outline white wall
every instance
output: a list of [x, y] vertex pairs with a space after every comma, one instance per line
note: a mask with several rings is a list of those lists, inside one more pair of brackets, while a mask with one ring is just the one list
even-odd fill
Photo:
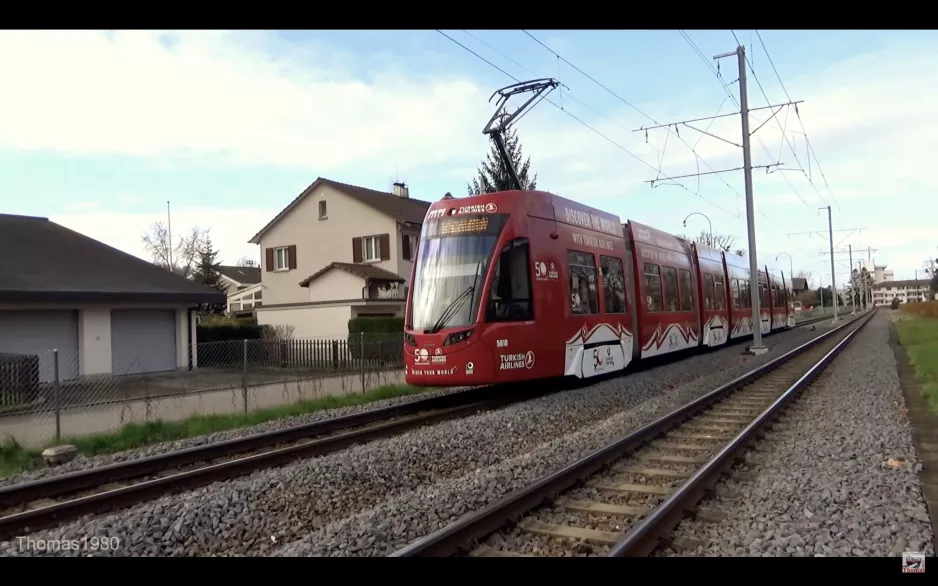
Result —
[[278, 308], [267, 307], [257, 313], [258, 324], [275, 326], [279, 325], [293, 326], [292, 339], [310, 339], [343, 338], [348, 335], [348, 322], [351, 317], [350, 305], [325, 305], [310, 307], [311, 306]]
[[[327, 186], [319, 186], [265, 234], [260, 241], [260, 255], [262, 259], [262, 280], [265, 306], [308, 301], [309, 292], [298, 284], [332, 262], [353, 263], [352, 238], [374, 235], [389, 234], [390, 260], [374, 262], [378, 266], [395, 273], [399, 270], [400, 238], [395, 219]], [[295, 245], [297, 249], [297, 269], [269, 272], [266, 265], [266, 248]], [[327, 219], [319, 219], [319, 201], [327, 201]]]
[[[190, 340], [196, 339], [196, 329], [195, 314], [190, 323], [188, 308], [163, 304], [130, 304], [115, 306], [99, 304], [72, 305], [66, 304], [27, 305], [0, 304], [0, 309], [21, 310], [77, 310], [79, 314], [78, 334], [79, 340], [79, 374], [83, 376], [108, 374], [112, 373], [111, 314], [111, 309], [175, 309], [177, 325], [176, 329], [177, 363], [178, 368], [188, 368], [188, 347]], [[198, 364], [195, 360], [197, 355], [193, 349], [194, 366]]]
[[81, 375], [109, 374], [112, 368], [110, 308], [87, 308], [79, 311], [79, 350], [80, 354], [79, 371]]
[[365, 286], [365, 280], [340, 269], [332, 269], [316, 279], [309, 284], [307, 301], [314, 302], [320, 302], [346, 300], [362, 300], [362, 291]]

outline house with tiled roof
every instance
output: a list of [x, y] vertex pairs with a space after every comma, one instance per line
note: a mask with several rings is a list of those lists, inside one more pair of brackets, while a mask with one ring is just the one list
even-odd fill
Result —
[[199, 366], [195, 341], [197, 311], [202, 304], [225, 303], [223, 294], [42, 217], [0, 214], [0, 290], [0, 390], [16, 381], [16, 373], [39, 385], [78, 380], [95, 375], [121, 376], [185, 370]]
[[364, 316], [403, 316], [407, 290], [419, 235], [430, 202], [411, 198], [407, 185], [395, 182], [393, 192], [383, 192], [319, 177], [248, 241], [261, 247], [260, 288], [264, 304], [253, 308], [259, 325], [288, 326], [293, 338], [334, 338], [346, 336], [350, 318]]

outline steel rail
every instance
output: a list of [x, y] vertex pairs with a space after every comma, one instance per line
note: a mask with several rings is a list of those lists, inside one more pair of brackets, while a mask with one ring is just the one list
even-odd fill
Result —
[[860, 325], [850, 332], [766, 408], [702, 467], [693, 474], [650, 513], [628, 532], [609, 552], [607, 557], [645, 557], [658, 547], [660, 537], [675, 527], [686, 514], [720, 478], [724, 471], [732, 466], [736, 455], [745, 450], [759, 431], [769, 423], [824, 371], [831, 361], [845, 348], [872, 317], [872, 313], [861, 318]]
[[36, 500], [56, 497], [108, 484], [156, 474], [166, 470], [258, 450], [274, 445], [302, 440], [398, 417], [408, 416], [423, 412], [447, 409], [494, 399], [506, 393], [503, 385], [493, 385], [413, 401], [290, 427], [173, 451], [93, 468], [0, 487], [0, 510]]
[[389, 557], [437, 557], [454, 555], [470, 543], [480, 540], [553, 498], [557, 494], [569, 489], [665, 432], [708, 408], [726, 395], [760, 378], [819, 344], [841, 333], [844, 328], [853, 326], [858, 319], [865, 319], [856, 329], [862, 328], [876, 310], [867, 315], [847, 321], [765, 364], [748, 372], [616, 441], [585, 456], [565, 467], [503, 497], [476, 511], [468, 513], [447, 526], [427, 535], [392, 553]]
[[358, 444], [384, 438], [395, 433], [448, 419], [467, 416], [475, 412], [514, 402], [511, 398], [501, 398], [437, 411], [426, 415], [418, 415], [402, 420], [376, 425], [362, 429], [242, 457], [129, 485], [68, 500], [0, 517], [0, 540], [9, 539], [17, 535], [49, 527], [91, 513], [99, 513], [139, 503], [168, 493], [200, 487], [212, 482], [245, 475], [255, 470], [284, 464], [297, 458], [326, 454]]

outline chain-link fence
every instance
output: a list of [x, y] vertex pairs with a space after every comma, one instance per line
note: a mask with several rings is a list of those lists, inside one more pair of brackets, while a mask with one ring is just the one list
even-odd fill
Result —
[[362, 393], [383, 386], [403, 383], [403, 333], [361, 333], [339, 338], [274, 340], [260, 339], [202, 343], [180, 355], [167, 355], [165, 348], [146, 349], [129, 358], [125, 350], [108, 352], [52, 350], [30, 354], [0, 354], [0, 437], [11, 436], [24, 444], [39, 445], [66, 437], [116, 431], [126, 424], [159, 420], [179, 420], [198, 415], [245, 413], [252, 410], [329, 396]]

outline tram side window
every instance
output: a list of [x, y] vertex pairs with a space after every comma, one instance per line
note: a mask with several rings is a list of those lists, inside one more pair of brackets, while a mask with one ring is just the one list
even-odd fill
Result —
[[767, 307], [766, 292], [766, 287], [765, 283], [760, 282], [758, 285], [759, 302], [760, 308]]
[[739, 279], [740, 307], [744, 309], [751, 309], [751, 294], [750, 290], [749, 281], [744, 279]]
[[714, 283], [715, 307], [718, 310], [726, 310], [726, 292], [725, 290], [722, 276], [714, 276]]
[[705, 309], [710, 310], [718, 309], [715, 297], [715, 290], [713, 276], [709, 274], [703, 274], [704, 292], [704, 303]]
[[646, 304], [648, 312], [657, 312], [662, 310], [661, 298], [662, 294], [660, 271], [659, 265], [645, 263], [644, 268], [646, 295]]
[[731, 281], [731, 290], [733, 297], [733, 306], [736, 310], [742, 308], [741, 299], [741, 287], [739, 279], [733, 278]]
[[571, 307], [573, 314], [582, 315], [599, 313], [598, 293], [596, 279], [596, 272], [595, 257], [591, 254], [569, 250], [568, 255], [568, 266], [570, 277]]
[[678, 271], [680, 282], [680, 311], [693, 311], [693, 290], [691, 274], [689, 270], [681, 269]]
[[676, 269], [669, 267], [663, 267], [663, 274], [664, 280], [665, 306], [667, 312], [675, 312], [679, 311], [677, 276]]
[[601, 256], [600, 258], [603, 281], [605, 304], [605, 312], [611, 314], [626, 313], [626, 297], [624, 283], [624, 274], [622, 261], [618, 258], [606, 256]]
[[531, 284], [529, 270], [529, 244], [527, 239], [519, 238], [510, 242], [503, 248], [496, 265], [486, 312], [486, 321], [525, 321], [533, 319], [531, 299]]

